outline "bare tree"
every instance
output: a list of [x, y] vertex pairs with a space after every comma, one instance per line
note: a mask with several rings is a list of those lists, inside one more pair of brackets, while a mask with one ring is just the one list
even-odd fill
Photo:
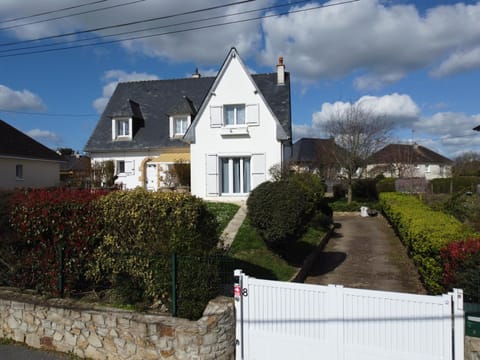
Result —
[[472, 151], [469, 152], [464, 152], [454, 159], [453, 172], [454, 176], [480, 176], [480, 153]]
[[339, 151], [335, 154], [336, 160], [344, 172], [347, 183], [348, 191], [348, 202], [352, 202], [352, 185], [355, 177], [361, 177], [363, 171], [366, 167], [366, 162], [368, 158], [386, 144], [393, 126], [393, 124], [384, 116], [364, 107], [361, 103], [349, 105], [347, 108], [342, 109], [331, 115], [325, 124], [325, 130], [343, 150]]

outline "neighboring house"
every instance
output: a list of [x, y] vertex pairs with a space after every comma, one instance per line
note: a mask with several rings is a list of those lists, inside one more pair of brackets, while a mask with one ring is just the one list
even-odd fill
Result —
[[85, 148], [94, 163], [109, 160], [115, 161], [116, 182], [129, 190], [138, 186], [153, 190], [168, 185], [169, 169], [174, 162], [181, 161], [191, 163], [191, 193], [203, 198], [246, 198], [251, 189], [269, 178], [268, 168], [289, 159], [291, 151], [291, 127], [289, 74], [285, 72], [283, 62], [277, 66], [277, 73], [251, 75], [233, 47], [216, 77], [202, 77], [196, 72], [192, 78], [119, 83], [88, 142]]
[[424, 178], [427, 180], [438, 178], [446, 178], [451, 176], [451, 171], [453, 162], [449, 159], [427, 148], [417, 144], [410, 145], [408, 144], [390, 144], [377, 152], [368, 160], [367, 171], [367, 176], [374, 177], [381, 174], [387, 177], [404, 178]]
[[338, 177], [340, 170], [340, 162], [338, 158], [344, 150], [336, 144], [333, 138], [324, 139], [318, 138], [302, 138], [293, 144], [293, 152], [291, 160], [291, 165], [295, 170], [300, 171], [317, 172], [327, 179], [334, 179]]
[[81, 155], [77, 153], [78, 154], [62, 155], [62, 156], [65, 161], [61, 164], [60, 173], [60, 177], [62, 185], [69, 186], [77, 187], [78, 188], [89, 187], [91, 172], [91, 162], [88, 156]]
[[29, 188], [34, 188], [51, 187], [59, 185], [60, 179], [60, 165], [63, 160], [61, 156], [54, 151], [46, 147], [0, 119], [0, 189]]

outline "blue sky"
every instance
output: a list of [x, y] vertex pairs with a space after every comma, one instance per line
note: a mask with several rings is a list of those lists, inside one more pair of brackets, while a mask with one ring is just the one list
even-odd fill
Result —
[[[27, 0], [0, 0], [0, 118], [51, 148], [68, 147], [82, 151], [117, 81], [179, 78], [189, 76], [198, 68], [203, 75], [214, 76], [231, 46], [235, 46], [250, 69], [256, 73], [273, 72], [279, 56], [283, 56], [292, 80], [292, 107], [294, 140], [304, 136], [325, 137], [322, 124], [334, 113], [349, 103], [359, 102], [394, 120], [396, 125], [392, 142], [416, 142], [452, 158], [466, 151], [480, 152], [480, 134], [471, 130], [480, 123], [479, 95], [480, 73], [480, 2], [384, 0], [333, 1], [327, 2], [284, 0], [256, 0], [234, 5], [235, 0], [180, 1], [176, 0], [45, 0], [37, 3]], [[195, 27], [235, 21], [238, 23], [186, 31]], [[108, 44], [97, 43], [136, 36], [147, 37]], [[169, 16], [211, 7], [216, 9], [177, 16]], [[93, 41], [98, 45], [66, 49]], [[147, 22], [145, 20], [164, 16], [170, 17]], [[130, 27], [117, 25], [134, 22]], [[63, 50], [36, 53], [57, 48]]]

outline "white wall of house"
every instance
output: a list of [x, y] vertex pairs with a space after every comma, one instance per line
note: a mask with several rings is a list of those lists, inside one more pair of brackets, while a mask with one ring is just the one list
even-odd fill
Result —
[[[144, 187], [145, 185], [142, 175], [142, 168], [145, 164], [144, 162], [147, 157], [151, 158], [159, 155], [156, 153], [137, 152], [131, 153], [113, 153], [108, 153], [96, 154], [94, 153], [90, 154], [92, 166], [96, 163], [112, 160], [115, 166], [115, 174], [117, 178], [114, 183], [124, 189], [134, 189], [137, 187]], [[121, 165], [122, 161], [124, 165]]]
[[[439, 178], [447, 178], [451, 176], [451, 165], [437, 164], [417, 164], [413, 165], [398, 165], [402, 169], [399, 171], [403, 173], [402, 177], [411, 177], [424, 178], [428, 180]], [[367, 165], [367, 174], [371, 172], [374, 169], [380, 167], [386, 168], [392, 165], [390, 164], [377, 164], [373, 165]], [[382, 174], [386, 177], [399, 177], [398, 174], [393, 174], [389, 171], [387, 171]], [[377, 175], [377, 172], [372, 175]]]
[[[196, 121], [195, 130], [195, 140], [191, 145], [191, 194], [207, 199], [218, 200], [241, 200], [249, 197], [242, 187], [248, 185], [247, 189], [252, 189], [269, 178], [268, 170], [274, 165], [281, 163], [282, 159], [282, 145], [277, 139], [277, 123], [261, 95], [257, 92], [254, 84], [246, 73], [238, 57], [234, 57], [227, 66], [217, 85]], [[245, 125], [225, 125], [223, 105], [241, 104], [245, 106]], [[238, 178], [240, 190], [236, 191], [232, 182], [235, 175], [234, 166], [248, 172], [247, 179], [242, 175]], [[225, 171], [229, 171], [228, 182], [228, 192], [221, 176]]]
[[29, 188], [38, 188], [58, 186], [60, 182], [60, 162], [41, 160], [37, 160], [21, 158], [0, 158], [0, 189]]

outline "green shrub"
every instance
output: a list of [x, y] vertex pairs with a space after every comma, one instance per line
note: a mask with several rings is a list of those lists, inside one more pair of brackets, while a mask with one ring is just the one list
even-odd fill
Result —
[[376, 187], [377, 179], [358, 179], [353, 182], [352, 189], [352, 194], [353, 198], [358, 199], [366, 199], [377, 200], [378, 198]]
[[397, 193], [380, 193], [380, 200], [383, 212], [395, 228], [418, 268], [425, 286], [430, 293], [437, 294], [444, 292], [442, 275], [443, 269], [440, 253], [442, 248], [451, 242], [462, 240], [472, 236], [473, 232], [453, 217], [444, 213], [431, 209], [415, 196]]
[[379, 194], [383, 192], [395, 192], [395, 178], [383, 178], [378, 181], [376, 185], [377, 194]]
[[346, 197], [347, 193], [347, 189], [345, 185], [343, 184], [337, 184], [333, 185], [333, 195], [334, 199], [342, 199]]
[[431, 180], [431, 188], [433, 193], [438, 194], [443, 193], [447, 194], [450, 193], [463, 192], [467, 191], [476, 192], [477, 185], [480, 184], [480, 177], [472, 176], [457, 176], [452, 178], [443, 178], [435, 179]]
[[251, 193], [247, 201], [248, 212], [248, 216], [252, 225], [256, 228], [259, 234], [270, 248], [277, 250], [285, 247], [286, 243], [295, 241], [300, 237], [313, 213], [313, 207], [310, 201], [309, 194], [305, 191], [295, 182], [288, 180], [281, 180], [273, 182], [265, 182], [256, 187]]
[[99, 283], [106, 282], [121, 294], [124, 279], [129, 278], [132, 283], [128, 286], [137, 294], [131, 294], [131, 300], [150, 303], [160, 301], [171, 309], [171, 254], [176, 253], [184, 259], [182, 267], [193, 273], [183, 275], [180, 271], [178, 281], [179, 293], [192, 291], [200, 293], [202, 297], [194, 299], [185, 295], [185, 301], [189, 301], [188, 306], [178, 310], [178, 316], [196, 318], [200, 316], [207, 302], [216, 294], [218, 283], [217, 278], [218, 272], [214, 265], [196, 258], [206, 258], [215, 253], [218, 240], [216, 219], [202, 200], [184, 193], [176, 193], [148, 192], [142, 189], [132, 191], [124, 192], [114, 192], [100, 199], [97, 203], [100, 213], [101, 242], [95, 251], [93, 260], [88, 275]]

